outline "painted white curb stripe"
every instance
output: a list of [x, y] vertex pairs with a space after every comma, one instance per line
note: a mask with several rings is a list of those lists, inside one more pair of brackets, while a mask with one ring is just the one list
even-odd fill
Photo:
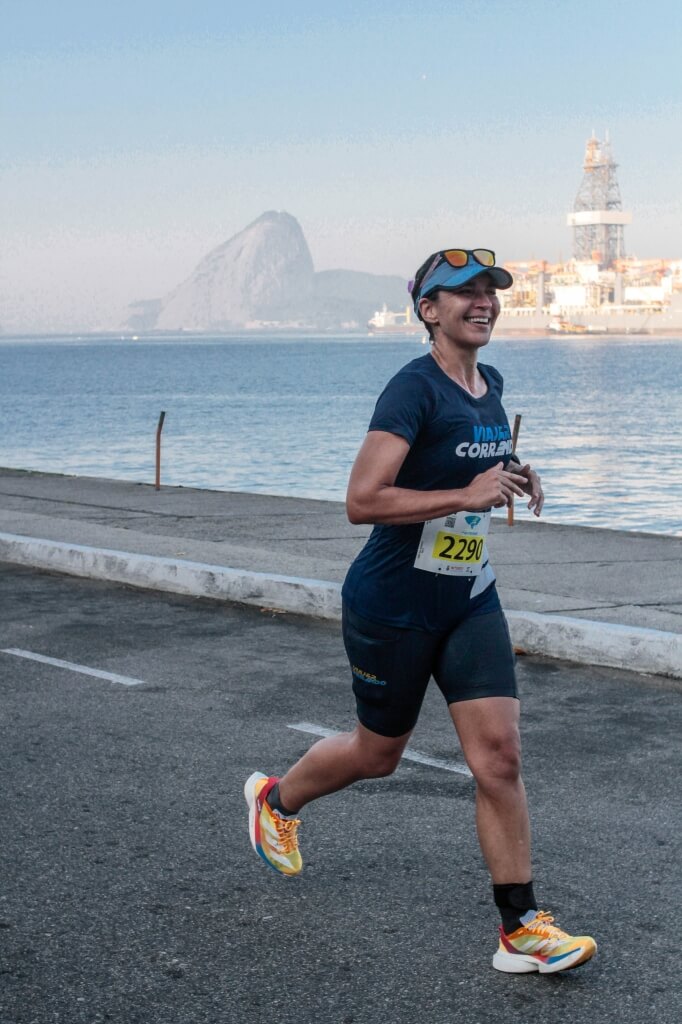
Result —
[[562, 616], [520, 611], [505, 611], [514, 645], [528, 654], [540, 654], [575, 662], [611, 667], [682, 679], [682, 635], [658, 630]]
[[0, 533], [0, 560], [90, 578], [118, 582], [138, 587], [193, 596], [271, 607], [279, 610], [329, 619], [339, 619], [341, 614], [341, 586], [335, 583], [263, 573], [183, 560], [96, 548], [4, 533]]
[[[467, 766], [455, 762], [429, 756], [408, 748], [403, 752], [402, 759], [460, 774], [471, 777], [471, 773]], [[342, 734], [338, 731], [306, 722], [300, 722], [288, 725], [290, 729], [326, 738]]]
[[19, 649], [9, 648], [0, 651], [2, 653], [11, 655], [66, 669], [72, 672], [78, 673], [128, 686], [143, 685], [145, 681], [129, 677], [123, 676], [105, 671], [92, 668], [62, 660]]
[[[274, 608], [282, 611], [334, 620], [341, 618], [341, 587], [338, 583], [256, 572], [188, 561], [83, 546], [0, 532], [0, 560], [84, 577], [118, 582], [142, 588]], [[530, 654], [538, 654], [586, 664], [600, 665], [682, 679], [682, 634], [562, 616], [522, 611], [507, 611], [507, 616], [514, 645]]]

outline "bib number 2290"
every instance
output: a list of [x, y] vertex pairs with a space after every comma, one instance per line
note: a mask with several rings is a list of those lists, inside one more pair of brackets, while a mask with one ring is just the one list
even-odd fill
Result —
[[484, 543], [483, 537], [471, 537], [439, 531], [433, 548], [432, 557], [456, 563], [481, 563]]
[[490, 510], [483, 512], [473, 512], [463, 511], [456, 514], [425, 522], [423, 526], [420, 542], [414, 564], [415, 568], [439, 574], [474, 576], [480, 574], [485, 556], [485, 538], [488, 532], [490, 520]]

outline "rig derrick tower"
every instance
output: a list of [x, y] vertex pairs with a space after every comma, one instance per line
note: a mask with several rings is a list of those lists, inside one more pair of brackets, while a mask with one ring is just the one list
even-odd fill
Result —
[[568, 215], [567, 222], [574, 230], [574, 259], [581, 261], [596, 261], [602, 270], [612, 268], [616, 261], [624, 258], [624, 225], [631, 223], [631, 213], [623, 211], [616, 173], [617, 166], [612, 157], [608, 133], [602, 144], [593, 134], [587, 142], [583, 168], [584, 174], [574, 205], [574, 212]]

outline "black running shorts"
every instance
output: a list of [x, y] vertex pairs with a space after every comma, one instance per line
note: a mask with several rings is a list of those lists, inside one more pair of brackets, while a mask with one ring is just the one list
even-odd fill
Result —
[[517, 697], [513, 652], [507, 625], [493, 584], [469, 612], [448, 633], [434, 633], [382, 624], [359, 616], [343, 604], [343, 638], [351, 669], [359, 722], [370, 730], [386, 737], [402, 736], [416, 725], [429, 680], [433, 676], [448, 705], [458, 701], [495, 696]]

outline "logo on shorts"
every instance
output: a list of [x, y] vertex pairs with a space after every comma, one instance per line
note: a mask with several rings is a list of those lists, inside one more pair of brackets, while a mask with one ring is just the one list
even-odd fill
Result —
[[374, 674], [366, 672], [352, 664], [351, 668], [353, 675], [357, 677], [360, 681], [379, 686], [386, 686], [387, 682], [384, 680], [379, 680]]

